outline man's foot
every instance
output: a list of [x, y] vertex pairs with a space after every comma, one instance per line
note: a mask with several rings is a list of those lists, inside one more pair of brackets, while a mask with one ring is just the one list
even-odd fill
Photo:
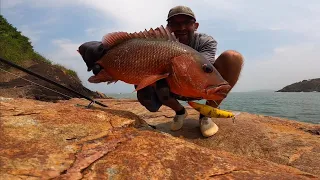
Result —
[[185, 113], [181, 115], [177, 115], [175, 116], [171, 125], [171, 130], [174, 131], [180, 130], [182, 128], [184, 121], [184, 120], [187, 116], [188, 114], [186, 110]]
[[200, 128], [201, 132], [204, 137], [209, 137], [217, 133], [219, 128], [218, 127], [211, 119], [211, 118], [206, 117], [202, 117], [199, 121], [201, 122], [199, 122], [200, 124]]

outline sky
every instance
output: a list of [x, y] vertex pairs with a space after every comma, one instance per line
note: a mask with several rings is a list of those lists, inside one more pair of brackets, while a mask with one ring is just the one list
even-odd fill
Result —
[[258, 0], [199, 0], [195, 1], [187, 0], [164, 0], [160, 1], [140, 0], [54, 0], [0, 0], [0, 13], [14, 26], [25, 35], [29, 37], [35, 50], [52, 61], [76, 71], [84, 86], [92, 90], [107, 93], [129, 93], [134, 90], [132, 85], [121, 82], [107, 85], [106, 83], [92, 84], [86, 80], [93, 74], [86, 71], [86, 66], [81, 57], [76, 50], [83, 43], [89, 41], [100, 41], [105, 34], [116, 31], [134, 32], [157, 27], [161, 25], [166, 25], [166, 19], [169, 9], [177, 5], [189, 6], [194, 12], [200, 25], [197, 32], [209, 34], [218, 41], [217, 57], [226, 50], [236, 50], [244, 56], [244, 65], [238, 82], [232, 92], [243, 92], [268, 89], [269, 90], [278, 90], [287, 85], [307, 79], [320, 78], [320, 0], [314, 0], [303, 1], [299, 0]]

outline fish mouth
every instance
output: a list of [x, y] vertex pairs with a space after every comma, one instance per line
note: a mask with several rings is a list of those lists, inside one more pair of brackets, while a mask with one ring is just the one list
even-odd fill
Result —
[[88, 82], [93, 83], [99, 83], [104, 81], [101, 81], [101, 79], [95, 75], [91, 76], [88, 80]]
[[222, 97], [220, 98], [224, 98], [226, 97], [228, 93], [231, 88], [231, 86], [227, 83], [222, 83], [224, 84], [215, 85], [211, 85], [206, 88], [205, 91], [207, 95], [213, 94]]
[[114, 79], [103, 69], [95, 75], [93, 75], [87, 80], [91, 83], [96, 83], [107, 82], [114, 81]]

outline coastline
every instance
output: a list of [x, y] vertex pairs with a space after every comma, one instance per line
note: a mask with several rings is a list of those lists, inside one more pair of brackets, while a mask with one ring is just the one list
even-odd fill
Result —
[[[253, 114], [278, 117], [283, 118], [316, 124], [320, 124], [320, 113], [317, 107], [320, 107], [320, 93], [305, 93], [289, 92], [291, 93], [283, 92], [231, 92], [225, 100], [221, 103], [220, 108], [226, 110], [247, 112]], [[130, 99], [137, 100], [135, 93], [130, 93], [114, 94], [110, 93], [106, 95], [113, 97], [115, 99]], [[180, 101], [181, 104], [185, 106], [188, 104], [184, 101]], [[197, 102], [204, 103], [204, 100], [196, 101]]]

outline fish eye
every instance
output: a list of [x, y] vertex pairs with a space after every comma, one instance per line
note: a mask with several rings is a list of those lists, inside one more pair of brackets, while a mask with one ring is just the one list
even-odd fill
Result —
[[212, 73], [213, 71], [213, 66], [207, 65], [209, 64], [204, 64], [202, 67], [202, 68], [204, 71], [204, 72], [208, 73]]
[[103, 69], [99, 64], [95, 64], [92, 70], [94, 75], [96, 75]]

